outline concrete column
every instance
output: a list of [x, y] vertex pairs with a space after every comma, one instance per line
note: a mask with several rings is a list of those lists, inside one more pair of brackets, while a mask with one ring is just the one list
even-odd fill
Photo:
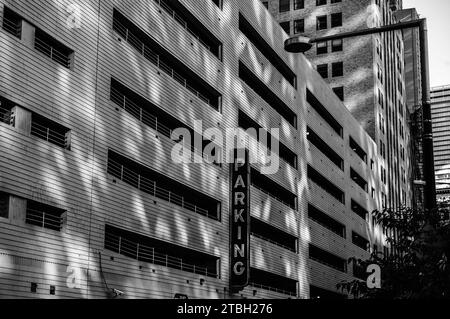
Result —
[[31, 112], [19, 106], [15, 106], [12, 110], [11, 116], [14, 118], [14, 127], [29, 135], [31, 132], [31, 128], [32, 116]]
[[21, 39], [28, 47], [33, 48], [34, 48], [35, 40], [35, 27], [26, 21], [24, 20], [22, 20], [22, 37]]
[[9, 201], [9, 210], [11, 223], [18, 225], [22, 225], [26, 223], [26, 219], [27, 200], [17, 197], [11, 195]]

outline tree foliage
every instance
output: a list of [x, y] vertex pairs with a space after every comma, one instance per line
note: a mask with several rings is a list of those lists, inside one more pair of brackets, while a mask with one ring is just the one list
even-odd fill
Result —
[[450, 234], [449, 209], [440, 207], [431, 211], [414, 210], [410, 208], [403, 208], [396, 210], [387, 209], [373, 212], [376, 223], [388, 229], [395, 229], [395, 235], [388, 231], [387, 243], [390, 249], [386, 257], [382, 252], [373, 252], [368, 260], [363, 260], [352, 258], [348, 262], [360, 269], [367, 269], [368, 265], [375, 264], [379, 265], [381, 269], [381, 289], [368, 289], [366, 281], [357, 280], [346, 282], [342, 282], [337, 285], [338, 289], [351, 295], [356, 298], [401, 299], [438, 298], [450, 299], [450, 266], [448, 260], [450, 253]]

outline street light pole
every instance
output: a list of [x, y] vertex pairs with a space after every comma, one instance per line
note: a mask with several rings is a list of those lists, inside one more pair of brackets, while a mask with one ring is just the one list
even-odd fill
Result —
[[420, 38], [421, 79], [422, 85], [422, 98], [423, 126], [423, 139], [422, 144], [424, 156], [423, 159], [425, 186], [425, 209], [431, 210], [436, 207], [436, 187], [434, 167], [434, 157], [431, 110], [430, 92], [428, 46], [428, 38], [427, 23], [426, 19], [419, 19], [411, 21], [403, 22], [373, 28], [351, 31], [323, 37], [310, 39], [300, 36], [295, 36], [285, 41], [285, 50], [292, 53], [303, 53], [309, 50], [314, 43], [347, 38], [408, 29], [413, 28], [419, 28]]

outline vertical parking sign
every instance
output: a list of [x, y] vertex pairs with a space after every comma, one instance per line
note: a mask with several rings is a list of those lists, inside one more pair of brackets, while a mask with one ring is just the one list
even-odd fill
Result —
[[240, 149], [236, 149], [234, 156], [234, 163], [230, 164], [231, 178], [231, 194], [230, 217], [230, 281], [230, 287], [232, 292], [238, 292], [244, 288], [249, 284], [250, 264], [250, 256], [249, 252], [250, 242], [250, 197], [250, 170], [248, 150]]

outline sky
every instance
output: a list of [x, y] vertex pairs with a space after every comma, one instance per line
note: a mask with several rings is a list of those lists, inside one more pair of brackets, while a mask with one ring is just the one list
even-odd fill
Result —
[[427, 18], [429, 37], [430, 71], [431, 86], [433, 87], [445, 85], [450, 85], [450, 0], [403, 0], [403, 7], [408, 8], [415, 7], [421, 16]]

